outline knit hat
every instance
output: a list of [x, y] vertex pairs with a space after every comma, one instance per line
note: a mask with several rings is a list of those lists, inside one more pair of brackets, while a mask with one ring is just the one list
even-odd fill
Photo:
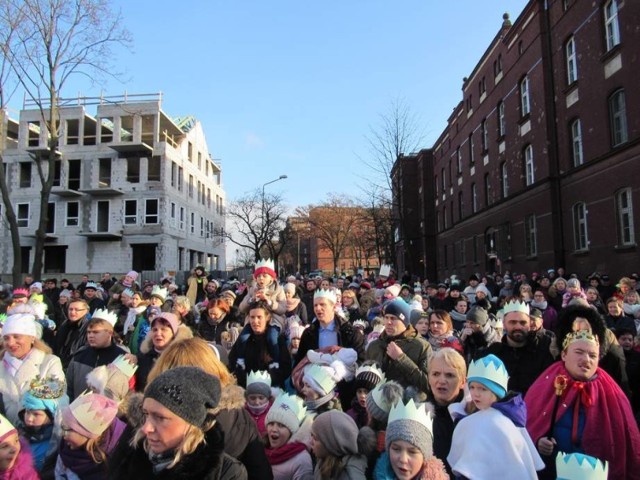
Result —
[[77, 433], [89, 438], [97, 438], [110, 426], [117, 414], [117, 406], [116, 402], [102, 395], [94, 393], [85, 393], [76, 398], [69, 406], [63, 408], [62, 413], [63, 422], [71, 429]]
[[398, 383], [394, 381], [388, 381], [383, 383], [379, 383], [367, 396], [366, 403], [366, 407], [368, 412], [372, 417], [381, 422], [386, 422], [392, 406], [399, 401], [401, 401], [404, 393], [403, 387]]
[[245, 392], [245, 396], [253, 394], [259, 394], [269, 398], [271, 397], [271, 377], [268, 371], [250, 371], [247, 376]]
[[175, 367], [164, 372], [154, 379], [145, 389], [144, 397], [154, 399], [187, 422], [202, 429], [208, 416], [208, 410], [214, 408], [218, 405], [221, 394], [221, 387], [219, 379], [206, 373], [202, 369], [195, 367]]
[[129, 391], [129, 383], [138, 367], [127, 360], [124, 355], [119, 355], [112, 363], [94, 368], [86, 377], [87, 386], [98, 393], [119, 402], [121, 402]]
[[130, 271], [125, 275], [130, 277], [134, 280], [133, 281], [137, 280], [139, 274], [138, 273], [138, 272], [131, 270], [133, 271]]
[[503, 362], [493, 354], [491, 354], [472, 362], [468, 367], [467, 383], [477, 382], [483, 385], [490, 390], [500, 399], [505, 397], [508, 389], [508, 381], [509, 377]]
[[35, 289], [40, 291], [41, 293], [43, 288], [43, 287], [41, 282], [34, 282], [28, 287], [31, 289]]
[[428, 319], [430, 314], [421, 310], [416, 309], [412, 309], [414, 310], [411, 310], [410, 318], [410, 322], [413, 327], [415, 327], [415, 326], [420, 319], [426, 318]]
[[227, 290], [223, 290], [221, 294], [222, 297], [227, 296], [231, 298], [235, 301], [236, 297], [236, 295], [233, 291], [232, 289], [225, 289]]
[[301, 325], [298, 323], [293, 323], [290, 325], [289, 332], [289, 339], [300, 339], [303, 333], [307, 326]]
[[433, 419], [430, 413], [425, 409], [424, 404], [419, 404], [417, 407], [412, 398], [405, 405], [403, 401], [398, 402], [391, 409], [385, 435], [385, 447], [388, 452], [390, 445], [393, 441], [400, 440], [405, 441], [418, 448], [421, 452], [426, 460], [433, 456]]
[[293, 295], [295, 295], [296, 287], [293, 283], [286, 283], [283, 287], [283, 289], [285, 293], [289, 293]]
[[609, 465], [607, 461], [602, 461], [594, 457], [579, 453], [571, 453], [567, 454], [563, 452], [558, 452], [556, 459], [556, 464], [557, 478], [563, 480], [606, 480], [608, 476]]
[[383, 315], [392, 315], [398, 318], [407, 326], [410, 324], [410, 317], [411, 311], [410, 307], [404, 300], [397, 298], [389, 301], [383, 305]]
[[17, 432], [16, 428], [9, 421], [4, 415], [0, 414], [0, 442], [4, 441], [8, 437], [12, 434]]
[[59, 297], [71, 298], [72, 295], [70, 290], [66, 289], [64, 289], [60, 292]]
[[358, 453], [358, 446], [357, 442], [359, 430], [354, 420], [344, 412], [336, 410], [329, 410], [317, 416], [312, 425], [312, 433], [322, 444], [331, 455], [339, 457], [346, 455], [354, 455]]
[[581, 288], [581, 286], [580, 281], [576, 278], [571, 278], [567, 280], [567, 288]]
[[468, 311], [466, 315], [466, 320], [470, 322], [478, 325], [483, 326], [487, 323], [488, 319], [488, 315], [487, 311], [483, 308], [478, 306], [475, 306]]
[[489, 296], [490, 298], [491, 294], [487, 287], [482, 283], [480, 283], [476, 288], [475, 292], [477, 293], [480, 292], [484, 293], [488, 298]]
[[262, 259], [255, 264], [254, 273], [254, 277], [257, 278], [259, 274], [265, 273], [272, 277], [275, 280], [277, 277], [273, 260], [269, 259]]
[[302, 399], [299, 396], [282, 393], [276, 399], [269, 410], [264, 421], [267, 425], [272, 422], [276, 422], [283, 425], [293, 434], [297, 432], [306, 414], [306, 408]]
[[399, 294], [401, 289], [401, 286], [397, 284], [393, 284], [395, 285], [388, 286], [384, 291], [384, 296], [389, 296], [394, 298], [398, 297]]
[[2, 330], [2, 335], [20, 334], [34, 337], [38, 337], [36, 326], [36, 320], [34, 315], [26, 313], [17, 313], [8, 316], [4, 323]]
[[173, 332], [174, 336], [176, 335], [179, 327], [179, 322], [178, 317], [174, 314], [170, 312], [162, 312], [152, 320], [151, 327], [153, 327], [153, 325], [156, 321], [161, 320], [166, 323], [170, 326]]
[[49, 377], [43, 378], [36, 376], [30, 383], [29, 390], [23, 395], [22, 402], [22, 409], [21, 414], [25, 410], [41, 410], [46, 411], [51, 419], [55, 417], [61, 398], [65, 396], [66, 386], [65, 381], [54, 377]]
[[385, 381], [385, 375], [376, 364], [372, 365], [365, 365], [361, 366], [356, 370], [355, 389], [363, 388], [369, 391], [373, 390], [378, 384]]

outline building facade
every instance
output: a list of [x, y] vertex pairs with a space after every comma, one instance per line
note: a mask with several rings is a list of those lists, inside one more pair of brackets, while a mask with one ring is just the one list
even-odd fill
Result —
[[[187, 270], [199, 263], [210, 270], [225, 270], [224, 227], [225, 194], [222, 186], [221, 167], [210, 155], [201, 124], [192, 117], [172, 119], [161, 109], [161, 95], [140, 95], [85, 100], [60, 108], [60, 127], [59, 158], [55, 164], [54, 186], [49, 200], [47, 234], [44, 255], [44, 273], [121, 273], [129, 270], [171, 272]], [[27, 273], [32, 263], [40, 200], [41, 185], [33, 158], [48, 156], [48, 131], [39, 109], [26, 104], [17, 121], [8, 120], [3, 156], [8, 187], [20, 230], [23, 271]], [[3, 224], [0, 239], [0, 272], [11, 272], [13, 256], [9, 229]], [[89, 106], [95, 107], [95, 116], [87, 112]]]
[[[435, 272], [426, 269], [413, 272], [443, 279], [454, 273], [465, 277], [474, 272], [513, 271], [523, 272], [544, 271], [552, 267], [565, 267], [566, 271], [585, 275], [596, 270], [620, 276], [638, 267], [638, 208], [633, 208], [640, 194], [640, 91], [636, 88], [640, 54], [640, 2], [611, 0], [592, 2], [531, 0], [513, 25], [506, 14], [500, 30], [462, 86], [463, 98], [447, 121], [447, 126], [432, 147], [433, 169], [421, 172], [423, 191], [433, 189], [421, 219], [425, 226], [430, 215], [436, 232], [434, 246], [424, 254], [436, 264]], [[426, 239], [430, 229], [421, 227], [421, 236]]]

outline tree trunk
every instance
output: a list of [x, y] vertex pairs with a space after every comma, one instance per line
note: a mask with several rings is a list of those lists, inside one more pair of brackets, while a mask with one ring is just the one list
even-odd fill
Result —
[[15, 213], [9, 194], [6, 179], [2, 165], [4, 163], [2, 158], [0, 156], [0, 188], [5, 209], [5, 216], [9, 226], [12, 244], [13, 254], [12, 279], [12, 283], [15, 288], [22, 283], [21, 274], [22, 266], [21, 247], [19, 230]]

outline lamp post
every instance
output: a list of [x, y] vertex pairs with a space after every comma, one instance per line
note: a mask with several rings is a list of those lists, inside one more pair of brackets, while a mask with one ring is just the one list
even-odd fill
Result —
[[265, 187], [270, 184], [274, 183], [281, 180], [288, 179], [287, 175], [281, 175], [275, 179], [265, 183], [262, 185], [261, 208], [261, 212], [262, 228], [265, 235], [266, 236], [265, 223]]

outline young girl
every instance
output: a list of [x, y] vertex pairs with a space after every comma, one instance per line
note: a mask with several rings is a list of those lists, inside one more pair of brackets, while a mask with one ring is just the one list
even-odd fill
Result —
[[40, 478], [33, 465], [33, 459], [27, 441], [19, 437], [17, 430], [14, 427], [4, 416], [0, 414], [0, 480], [9, 480], [13, 479], [28, 480], [37, 480]]
[[336, 387], [338, 382], [343, 379], [346, 372], [346, 368], [342, 362], [334, 361], [331, 366], [314, 364], [309, 365], [304, 369], [302, 392], [307, 410], [307, 415], [313, 417], [323, 412], [335, 409], [342, 410], [340, 401], [337, 397]]
[[419, 316], [413, 317], [413, 311], [412, 314], [412, 320], [415, 320], [415, 323], [413, 325], [417, 332], [427, 341], [429, 330], [429, 313], [425, 312], [419, 312]]
[[306, 409], [301, 398], [283, 393], [277, 397], [266, 416], [266, 435], [265, 439], [266, 445], [265, 451], [273, 473], [274, 480], [308, 480], [313, 478], [313, 466], [311, 457], [307, 449], [307, 445], [310, 441], [310, 433], [311, 421], [305, 421]]
[[384, 374], [380, 369], [376, 363], [360, 366], [356, 371], [355, 385], [356, 391], [356, 395], [352, 401], [351, 408], [346, 412], [356, 423], [359, 428], [369, 425], [369, 414], [367, 410], [367, 397], [370, 391], [374, 389], [379, 383], [385, 382], [385, 378]]
[[68, 406], [62, 410], [62, 423], [63, 441], [60, 446], [59, 453], [55, 469], [56, 478], [63, 478], [68, 480], [85, 479], [107, 479], [107, 461], [114, 450], [125, 428], [125, 424], [116, 417], [118, 406], [116, 402], [101, 395], [93, 393], [88, 393], [78, 397]]
[[417, 407], [412, 399], [406, 405], [401, 401], [392, 407], [389, 417], [385, 443], [386, 450], [379, 459], [376, 465], [373, 476], [374, 480], [389, 480], [393, 479], [410, 480], [416, 479], [425, 480], [448, 480], [449, 476], [446, 472], [442, 461], [433, 456], [433, 433], [432, 428], [433, 420], [430, 413], [426, 411], [423, 405]]
[[[472, 400], [471, 411], [477, 411], [461, 419], [454, 431], [448, 461], [455, 475], [471, 479], [504, 478], [507, 471], [510, 478], [537, 480], [536, 471], [544, 469], [544, 464], [525, 428], [526, 422], [526, 407], [520, 394], [507, 394], [508, 374], [502, 360], [491, 354], [469, 364], [467, 380]], [[478, 459], [479, 452], [485, 451], [489, 445], [493, 451], [500, 452], [500, 462], [496, 461], [487, 455], [483, 462]]]
[[570, 278], [567, 282], [567, 287], [565, 292], [562, 298], [562, 308], [567, 307], [571, 301], [576, 298], [580, 298], [587, 301], [586, 293], [582, 290], [580, 282], [577, 278]]
[[140, 344], [144, 338], [138, 339], [136, 330], [139, 330], [139, 325], [148, 323], [145, 314], [149, 303], [143, 299], [141, 292], [135, 292], [131, 298], [129, 305], [129, 311], [123, 327], [123, 332], [125, 344], [127, 344], [132, 354], [137, 354], [139, 349]]
[[267, 371], [251, 371], [247, 376], [247, 381], [245, 391], [245, 408], [256, 423], [260, 436], [264, 436], [266, 432], [266, 427], [265, 420], [268, 411], [273, 402], [271, 387], [271, 377]]
[[18, 414], [21, 421], [20, 429], [23, 436], [30, 444], [31, 449], [36, 469], [44, 476], [45, 472], [53, 473], [56, 458], [61, 435], [59, 409], [68, 404], [68, 398], [65, 393], [65, 382], [53, 377], [43, 378], [37, 377], [30, 382], [30, 388], [24, 395], [22, 401], [22, 409]]
[[399, 383], [392, 381], [380, 382], [368, 395], [366, 401], [366, 405], [370, 420], [369, 425], [375, 433], [378, 453], [384, 452], [385, 448], [385, 439], [389, 413], [393, 405], [402, 400], [404, 393], [404, 389]]

